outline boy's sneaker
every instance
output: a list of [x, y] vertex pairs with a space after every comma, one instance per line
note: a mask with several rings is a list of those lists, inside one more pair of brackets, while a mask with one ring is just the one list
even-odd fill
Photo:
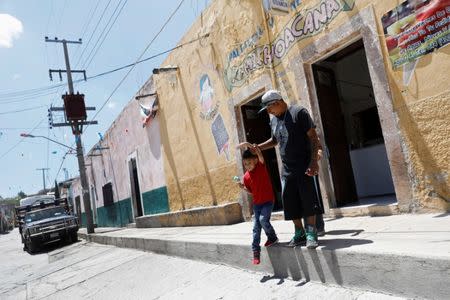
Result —
[[271, 240], [269, 239], [265, 242], [264, 246], [266, 247], [270, 247], [271, 246], [279, 241], [278, 238], [275, 238], [275, 240]]
[[318, 243], [317, 234], [314, 228], [309, 228], [306, 233], [306, 247], [309, 249], [314, 249], [318, 247]]
[[254, 251], [253, 254], [253, 259], [252, 261], [253, 265], [257, 265], [260, 264], [260, 252], [258, 251]]

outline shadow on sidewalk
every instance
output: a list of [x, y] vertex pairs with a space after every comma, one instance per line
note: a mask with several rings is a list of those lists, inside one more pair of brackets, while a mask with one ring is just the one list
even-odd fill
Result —
[[[299, 247], [287, 247], [284, 243], [267, 248], [267, 252], [269, 257], [270, 263], [273, 269], [273, 276], [264, 276], [260, 282], [265, 282], [269, 280], [276, 279], [280, 280], [278, 284], [282, 284], [284, 278], [290, 277], [294, 280], [304, 280], [303, 284], [312, 280], [316, 280], [324, 283], [329, 282], [340, 285], [344, 284], [341, 272], [341, 267], [335, 250], [360, 245], [373, 243], [373, 240], [361, 239], [324, 239], [319, 242], [319, 251], [315, 250], [307, 249], [303, 246]], [[352, 232], [359, 234], [359, 231], [350, 230], [339, 234], [346, 234]]]
[[356, 229], [358, 230], [336, 230], [328, 231], [327, 230], [326, 235], [342, 235], [351, 234], [351, 236], [356, 236], [365, 231], [361, 229]]

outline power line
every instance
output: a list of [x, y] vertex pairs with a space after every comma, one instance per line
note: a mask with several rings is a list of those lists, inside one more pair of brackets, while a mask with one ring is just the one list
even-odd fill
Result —
[[[83, 69], [87, 69], [90, 65], [92, 61], [103, 44], [109, 34], [109, 33], [116, 22], [126, 4], [127, 4], [128, 0], [125, 0], [122, 6], [116, 16], [109, 28], [105, 35], [104, 35], [102, 40], [92, 56], [87, 64]], [[119, 3], [118, 6], [120, 3], [119, 1]], [[111, 17], [113, 16], [112, 14]], [[114, 12], [113, 13], [114, 15]], [[106, 27], [105, 28], [106, 30]]]
[[[142, 57], [148, 49], [164, 29], [171, 20], [177, 11], [178, 11], [185, 0], [181, 0], [177, 7], [176, 8], [169, 17], [156, 34], [151, 40], [145, 48], [141, 54], [122, 79], [113, 90], [109, 97], [107, 98], [100, 108], [93, 117], [92, 120], [100, 113], [118, 89], [129, 75], [136, 65], [141, 59]], [[89, 126], [88, 124], [85, 128], [85, 132]]]
[[[97, 74], [92, 76], [88, 76], [87, 80], [93, 79], [113, 73], [133, 66], [147, 61], [158, 57], [171, 52], [172, 51], [205, 38], [209, 36], [208, 34], [202, 36], [164, 51], [161, 52], [133, 63], [128, 64], [114, 69]], [[6, 100], [9, 100], [8, 95], [15, 95], [10, 97], [16, 97], [20, 96], [28, 98], [29, 97], [34, 97], [40, 93], [46, 91], [55, 90], [66, 85], [68, 83], [62, 83], [56, 85], [37, 88], [19, 91], [11, 92], [3, 94], [0, 93], [0, 98], [1, 100], [4, 96]], [[84, 79], [77, 80], [72, 81], [76, 83], [84, 82]], [[0, 104], [7, 102], [0, 101]], [[52, 91], [49, 95], [55, 93]], [[25, 95], [20, 95], [21, 92]]]
[[82, 58], [90, 43], [95, 33], [109, 6], [111, 2], [111, 0], [109, 0], [109, 1], [103, 11], [94, 29], [91, 34], [87, 43], [80, 56], [75, 64], [75, 67], [79, 67], [78, 66]]
[[[23, 142], [26, 137], [22, 137], [19, 141], [4, 153], [0, 156], [0, 160], [1, 159], [11, 152], [13, 150]], [[29, 133], [31, 134], [35, 129], [41, 125], [41, 123], [47, 118], [43, 118]]]
[[26, 111], [33, 110], [44, 107], [47, 105], [42, 105], [40, 106], [34, 107], [18, 110], [13, 111], [1, 112], [0, 115], [10, 114], [15, 113]]
[[[108, 35], [110, 30], [115, 23], [123, 8], [127, 2], [127, 0], [124, 3], [121, 9], [120, 10], [119, 9], [120, 5], [121, 5], [123, 0], [120, 0], [117, 4], [105, 25], [103, 29], [97, 38], [95, 43], [84, 61], [82, 69], [86, 69], [86, 68], [88, 60], [90, 65], [90, 63], [103, 42], [103, 40], [100, 45], [99, 43], [100, 41]], [[119, 10], [117, 14], [116, 18], [113, 20], [118, 10]]]

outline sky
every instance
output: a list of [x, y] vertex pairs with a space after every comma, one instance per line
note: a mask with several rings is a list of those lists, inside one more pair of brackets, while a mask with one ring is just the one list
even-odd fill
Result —
[[[142, 58], [146, 58], [174, 47], [211, 0], [132, 1], [124, 0], [0, 0], [0, 196], [4, 198], [16, 196], [19, 190], [32, 195], [43, 188], [42, 168], [50, 168], [45, 173], [46, 188], [53, 187], [55, 179], [61, 181], [78, 175], [78, 165], [75, 155], [68, 155], [63, 159], [67, 149], [44, 138], [24, 138], [19, 135], [25, 133], [46, 137], [71, 147], [75, 141], [69, 126], [49, 129], [47, 111], [50, 106], [62, 106], [61, 95], [68, 90], [67, 85], [57, 88], [60, 83], [58, 74], [53, 74], [53, 82], [49, 78], [49, 69], [65, 69], [62, 43], [46, 43], [44, 37], [72, 40], [82, 39], [82, 44], [68, 44], [71, 69], [76, 70], [85, 70], [88, 77], [134, 63], [180, 3], [180, 8], [158, 37], [150, 46]], [[98, 133], [104, 133], [125, 106], [150, 76], [154, 68], [162, 64], [166, 55], [138, 64], [115, 93], [113, 91], [126, 74], [128, 69], [75, 84], [75, 91], [85, 94], [86, 105], [100, 107], [110, 98], [104, 109], [95, 117], [99, 124], [89, 126], [82, 136], [85, 154], [99, 139]], [[62, 122], [62, 114], [54, 114], [54, 122]], [[73, 74], [74, 80], [82, 79], [81, 74]], [[93, 116], [97, 112], [88, 112], [88, 118]]]

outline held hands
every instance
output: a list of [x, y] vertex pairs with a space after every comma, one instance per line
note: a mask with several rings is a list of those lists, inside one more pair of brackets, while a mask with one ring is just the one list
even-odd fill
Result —
[[239, 144], [236, 146], [236, 149], [242, 149], [249, 148], [252, 153], [256, 154], [261, 151], [257, 143], [253, 144], [252, 144], [248, 142], [244, 142]]

